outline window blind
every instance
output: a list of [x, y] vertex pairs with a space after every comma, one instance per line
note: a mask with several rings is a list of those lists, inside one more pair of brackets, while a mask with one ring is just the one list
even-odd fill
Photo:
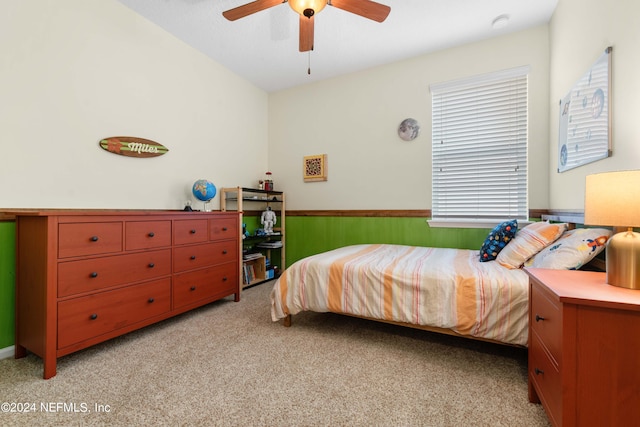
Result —
[[528, 66], [430, 86], [432, 97], [432, 219], [528, 219], [527, 186]]

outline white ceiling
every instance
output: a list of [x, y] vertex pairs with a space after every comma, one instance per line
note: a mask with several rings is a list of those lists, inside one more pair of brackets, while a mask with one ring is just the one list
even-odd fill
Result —
[[[336, 8], [328, 6], [316, 15], [314, 51], [302, 54], [298, 50], [298, 15], [285, 3], [232, 22], [224, 19], [221, 12], [250, 2], [250, 0], [117, 0], [234, 72], [268, 92], [272, 92], [361, 70], [456, 46], [529, 28], [548, 23], [559, 0], [377, 0], [391, 7], [391, 12], [384, 22], [378, 23]], [[504, 28], [492, 29], [492, 20], [501, 15], [508, 15], [510, 19]], [[310, 62], [311, 74], [306, 74]]]

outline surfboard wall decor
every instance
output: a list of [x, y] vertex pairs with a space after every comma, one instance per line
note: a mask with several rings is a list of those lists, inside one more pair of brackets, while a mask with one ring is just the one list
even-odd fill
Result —
[[112, 153], [130, 157], [138, 157], [142, 158], [159, 156], [164, 154], [170, 150], [164, 146], [156, 142], [146, 139], [134, 137], [122, 136], [117, 136], [115, 137], [110, 137], [100, 140], [99, 144], [101, 148]]

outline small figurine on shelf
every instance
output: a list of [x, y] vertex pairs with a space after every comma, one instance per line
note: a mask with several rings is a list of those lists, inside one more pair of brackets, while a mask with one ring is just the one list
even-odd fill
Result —
[[243, 230], [242, 235], [242, 239], [246, 239], [250, 235], [248, 231], [247, 232], [247, 227], [245, 223], [242, 224]]
[[271, 191], [275, 190], [274, 189], [274, 186], [272, 178], [272, 173], [268, 171], [266, 173], [266, 177], [264, 181], [264, 190]]
[[264, 227], [264, 232], [268, 235], [273, 234], [273, 227], [277, 220], [276, 214], [272, 211], [271, 207], [267, 207], [266, 211], [262, 212], [261, 223]]
[[261, 190], [265, 189], [264, 188], [264, 182], [263, 180], [259, 180], [258, 183], [259, 183], [259, 187], [257, 187]]

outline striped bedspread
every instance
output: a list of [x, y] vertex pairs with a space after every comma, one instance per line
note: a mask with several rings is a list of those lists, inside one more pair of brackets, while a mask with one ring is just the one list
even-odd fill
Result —
[[371, 244], [349, 246], [305, 258], [291, 265], [276, 282], [271, 293], [271, 314], [274, 321], [302, 311], [331, 312], [450, 329], [460, 334], [490, 339], [510, 344], [527, 345], [528, 303], [528, 278], [524, 271], [504, 268], [495, 262], [478, 262], [478, 251], [396, 245]]

